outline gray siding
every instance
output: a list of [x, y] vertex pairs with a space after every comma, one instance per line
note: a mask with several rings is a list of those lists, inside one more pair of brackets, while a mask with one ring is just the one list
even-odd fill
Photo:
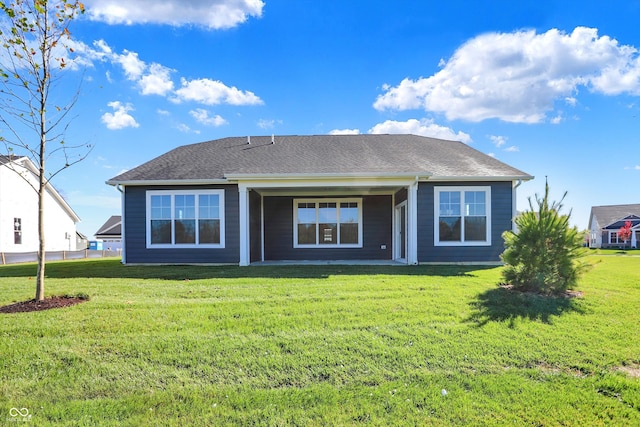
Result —
[[407, 200], [408, 194], [407, 190], [408, 189], [404, 188], [395, 193], [395, 205], [397, 205]]
[[[264, 197], [264, 228], [265, 260], [360, 260], [391, 259], [392, 227], [392, 198], [389, 194], [380, 196], [363, 196], [363, 248], [293, 248], [293, 197]], [[386, 249], [381, 249], [381, 245], [386, 245]], [[360, 197], [354, 195], [348, 197]]]
[[[500, 255], [504, 250], [503, 232], [512, 228], [512, 182], [492, 182], [461, 182], [459, 183], [420, 183], [418, 189], [418, 262], [495, 262], [500, 261]], [[434, 245], [434, 186], [442, 187], [447, 185], [456, 186], [491, 186], [491, 246], [455, 246], [451, 247]]]
[[[238, 191], [236, 185], [223, 185], [221, 186], [129, 186], [125, 187], [125, 215], [123, 219], [125, 229], [126, 263], [165, 263], [174, 264], [197, 263], [239, 263], [239, 242]], [[189, 189], [225, 189], [225, 248], [219, 249], [176, 248], [166, 249], [146, 249], [146, 190], [187, 190]]]

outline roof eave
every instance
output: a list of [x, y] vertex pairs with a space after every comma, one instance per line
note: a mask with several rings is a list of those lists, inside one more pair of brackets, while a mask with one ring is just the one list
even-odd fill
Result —
[[528, 175], [508, 175], [506, 176], [433, 176], [429, 178], [429, 181], [454, 182], [471, 182], [494, 181], [505, 181], [509, 182], [522, 180], [523, 181], [528, 181], [534, 179], [534, 176]]
[[279, 180], [296, 179], [301, 180], [325, 180], [348, 179], [352, 179], [356, 178], [361, 179], [415, 179], [425, 180], [430, 178], [431, 174], [423, 171], [421, 172], [398, 172], [376, 173], [371, 172], [343, 173], [299, 173], [277, 174], [235, 173], [225, 174], [225, 178], [229, 181], [244, 181], [249, 180], [253, 181], [272, 180], [274, 181]]
[[152, 185], [156, 186], [161, 185], [174, 185], [178, 186], [195, 185], [218, 184], [229, 184], [228, 180], [224, 179], [183, 179], [161, 180], [116, 180], [113, 179], [106, 181], [106, 184], [113, 186], [121, 185], [122, 186], [148, 186]]
[[[76, 213], [70, 205], [60, 194], [48, 180], [46, 183], [46, 188], [51, 196], [57, 201], [64, 211], [66, 211], [70, 218], [76, 223], [80, 222], [81, 219]], [[12, 161], [15, 163], [20, 163], [24, 167], [33, 173], [37, 178], [39, 174], [39, 170], [29, 157], [23, 156]], [[8, 163], [3, 164], [7, 165]]]

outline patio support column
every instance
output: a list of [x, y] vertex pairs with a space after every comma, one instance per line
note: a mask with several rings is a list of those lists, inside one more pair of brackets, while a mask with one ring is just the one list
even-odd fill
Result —
[[240, 240], [239, 249], [239, 266], [248, 266], [250, 262], [249, 225], [249, 194], [246, 186], [240, 184], [238, 185], [239, 197], [239, 236]]
[[407, 215], [408, 219], [407, 230], [407, 263], [410, 265], [414, 265], [418, 264], [417, 251], [417, 203], [418, 179], [408, 187], [407, 198], [407, 208], [408, 210]]

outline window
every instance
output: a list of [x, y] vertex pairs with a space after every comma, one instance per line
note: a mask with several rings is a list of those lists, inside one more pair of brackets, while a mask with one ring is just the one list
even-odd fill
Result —
[[22, 235], [21, 218], [14, 218], [14, 244], [18, 245], [23, 243], [22, 242]]
[[147, 191], [147, 247], [152, 248], [175, 247], [207, 247], [224, 248], [224, 190], [183, 190], [179, 191]]
[[294, 247], [362, 247], [362, 218], [361, 199], [294, 199]]
[[618, 232], [610, 232], [610, 244], [616, 244], [621, 243], [618, 238]]
[[435, 246], [456, 246], [491, 245], [490, 235], [491, 219], [490, 211], [491, 201], [490, 187], [436, 187], [434, 208]]

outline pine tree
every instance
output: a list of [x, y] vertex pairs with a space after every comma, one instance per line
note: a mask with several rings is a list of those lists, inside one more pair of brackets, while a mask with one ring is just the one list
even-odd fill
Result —
[[536, 193], [537, 212], [531, 198], [529, 198], [530, 210], [524, 212], [515, 219], [517, 231], [506, 231], [503, 235], [506, 249], [502, 255], [502, 260], [506, 264], [502, 274], [505, 281], [516, 289], [547, 294], [559, 294], [576, 286], [579, 278], [588, 266], [581, 258], [587, 253], [583, 246], [583, 239], [577, 228], [569, 226], [570, 214], [564, 215], [560, 213], [566, 192], [559, 202], [549, 202], [549, 186], [546, 182], [544, 198], [540, 198]]

